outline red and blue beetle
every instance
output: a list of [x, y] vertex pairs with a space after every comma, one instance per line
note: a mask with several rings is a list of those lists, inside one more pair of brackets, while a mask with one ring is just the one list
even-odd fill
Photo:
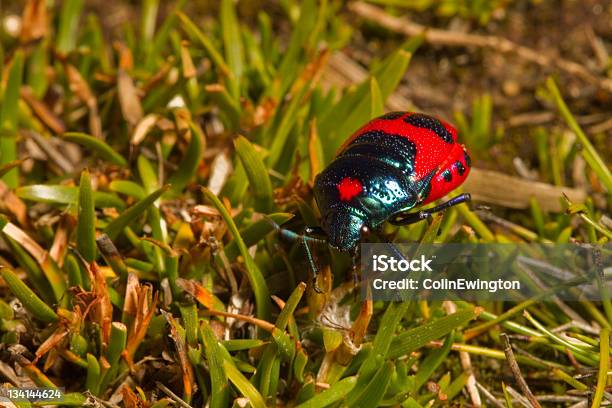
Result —
[[436, 207], [416, 212], [409, 212], [444, 196], [464, 182], [470, 172], [470, 157], [465, 147], [457, 142], [457, 130], [447, 123], [434, 117], [420, 113], [406, 112], [391, 112], [370, 121], [351, 136], [340, 149], [335, 159], [315, 178], [314, 195], [322, 217], [321, 227], [306, 228], [306, 235], [324, 235], [328, 244], [341, 251], [355, 250], [362, 236], [370, 230], [375, 229], [387, 221], [397, 225], [409, 224], [428, 217], [433, 213], [470, 199], [469, 194], [462, 194]]

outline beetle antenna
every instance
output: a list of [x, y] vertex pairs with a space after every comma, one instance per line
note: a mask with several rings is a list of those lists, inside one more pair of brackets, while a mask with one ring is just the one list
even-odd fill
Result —
[[268, 222], [281, 237], [289, 241], [295, 242], [298, 241], [306, 241], [310, 242], [314, 244], [327, 244], [327, 240], [320, 238], [314, 237], [309, 234], [323, 235], [325, 233], [318, 227], [305, 227], [305, 234], [300, 234], [285, 228], [283, 228], [277, 223], [273, 219], [266, 215], [264, 215], [264, 219]]
[[318, 244], [323, 244], [327, 245], [327, 240], [319, 238], [313, 237], [307, 234], [325, 234], [319, 227], [306, 227], [305, 230], [306, 234], [301, 234], [295, 232], [281, 227], [281, 226], [268, 216], [264, 215], [264, 217], [273, 227], [280, 237], [294, 242], [298, 241], [303, 245], [309, 265], [313, 273], [313, 288], [318, 294], [323, 292], [317, 285], [317, 277], [319, 272], [310, 248], [309, 243]]
[[408, 225], [428, 218], [435, 213], [442, 211], [461, 203], [467, 202], [471, 200], [471, 196], [468, 192], [457, 196], [439, 205], [429, 209], [427, 209], [412, 213], [401, 212], [392, 217], [389, 222], [394, 225]]

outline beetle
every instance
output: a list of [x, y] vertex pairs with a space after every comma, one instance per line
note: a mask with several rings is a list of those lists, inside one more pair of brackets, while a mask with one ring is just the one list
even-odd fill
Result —
[[320, 234], [326, 236], [327, 244], [341, 251], [355, 250], [362, 236], [387, 221], [396, 225], [409, 224], [428, 217], [434, 213], [470, 199], [469, 194], [462, 194], [436, 207], [414, 213], [409, 211], [441, 198], [462, 184], [469, 174], [471, 162], [467, 149], [457, 141], [457, 131], [453, 126], [433, 116], [414, 112], [391, 112], [370, 121], [354, 133], [341, 147], [334, 160], [314, 179], [314, 195], [322, 217], [321, 226], [307, 228], [306, 234]]
[[[322, 217], [321, 226], [306, 226], [303, 235], [284, 229], [270, 220], [271, 224], [285, 239], [301, 241], [304, 246], [308, 261], [315, 277], [318, 269], [308, 244], [326, 244], [342, 252], [352, 251], [354, 271], [358, 254], [358, 244], [362, 238], [386, 222], [396, 225], [406, 225], [425, 219], [437, 212], [470, 200], [470, 194], [461, 194], [432, 208], [411, 212], [416, 208], [423, 206], [445, 196], [464, 182], [470, 172], [471, 160], [465, 145], [458, 143], [456, 129], [446, 122], [430, 115], [413, 112], [391, 112], [369, 121], [353, 134], [340, 148], [335, 158], [314, 180], [314, 197]], [[315, 278], [315, 290], [320, 291], [317, 287]]]

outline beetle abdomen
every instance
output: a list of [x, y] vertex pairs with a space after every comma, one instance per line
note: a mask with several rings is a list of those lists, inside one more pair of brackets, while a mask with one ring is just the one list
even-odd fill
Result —
[[421, 113], [407, 112], [391, 112], [367, 123], [345, 142], [338, 155], [342, 155], [345, 150], [364, 135], [374, 132], [380, 135], [398, 136], [407, 140], [415, 147], [412, 161], [413, 171], [413, 179], [420, 180], [430, 175], [431, 171], [436, 171], [441, 163], [445, 161], [457, 143], [457, 131], [447, 123], [435, 117]]
[[464, 182], [469, 173], [471, 165], [471, 160], [465, 148], [459, 144], [455, 144], [453, 148], [444, 162], [440, 164], [439, 169], [433, 177], [431, 183], [431, 190], [422, 204], [426, 204], [432, 202], [446, 195], [449, 191], [453, 190]]
[[416, 204], [425, 204], [440, 198], [460, 185], [468, 176], [470, 165], [470, 158], [464, 147], [457, 142], [457, 133], [454, 127], [435, 117], [421, 113], [407, 112], [390, 112], [367, 123], [345, 142], [340, 151], [338, 157], [356, 153], [379, 158], [404, 172], [412, 182], [421, 185], [413, 187], [420, 192], [420, 201]]

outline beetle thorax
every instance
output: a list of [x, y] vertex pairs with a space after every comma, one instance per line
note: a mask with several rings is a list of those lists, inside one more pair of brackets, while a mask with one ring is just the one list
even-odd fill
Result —
[[328, 240], [331, 246], [343, 250], [352, 249], [359, 241], [362, 227], [375, 228], [381, 224], [392, 214], [400, 209], [412, 206], [416, 202], [417, 196], [410, 181], [401, 170], [375, 157], [359, 157], [343, 156], [337, 158], [321, 173], [316, 177], [314, 189], [316, 201], [322, 216], [322, 227], [328, 235]]

